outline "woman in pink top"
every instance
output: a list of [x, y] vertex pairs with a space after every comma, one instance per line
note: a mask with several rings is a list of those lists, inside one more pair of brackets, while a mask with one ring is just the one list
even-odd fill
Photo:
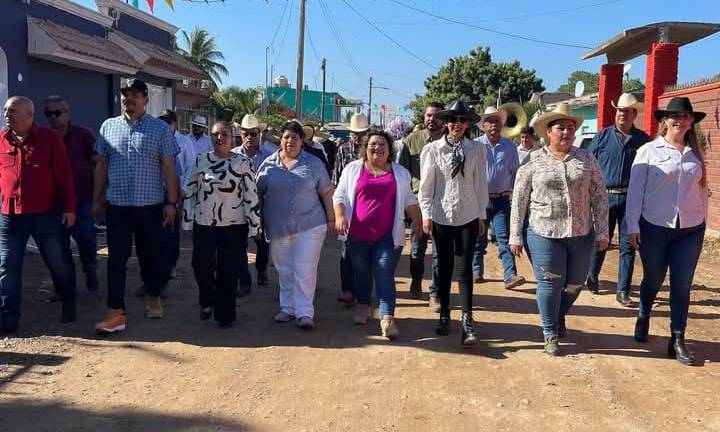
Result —
[[360, 153], [363, 158], [347, 165], [342, 174], [333, 197], [333, 201], [336, 218], [336, 228], [346, 242], [353, 270], [355, 295], [358, 301], [354, 318], [356, 324], [366, 324], [371, 314], [370, 300], [373, 281], [380, 301], [381, 332], [384, 337], [395, 338], [399, 334], [394, 318], [396, 291], [394, 276], [397, 264], [405, 239], [404, 215], [406, 211], [413, 221], [413, 226], [421, 228], [418, 202], [411, 190], [409, 171], [394, 162], [392, 138], [383, 130], [371, 130]]

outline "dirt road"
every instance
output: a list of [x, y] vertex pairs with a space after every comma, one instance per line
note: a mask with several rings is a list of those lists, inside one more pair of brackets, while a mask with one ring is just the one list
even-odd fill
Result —
[[[475, 285], [476, 318], [482, 343], [471, 349], [459, 348], [458, 310], [453, 312], [452, 335], [438, 338], [432, 331], [437, 316], [428, 311], [425, 301], [409, 299], [408, 260], [404, 256], [398, 271], [400, 340], [390, 343], [378, 337], [377, 319], [363, 327], [351, 325], [351, 312], [335, 303], [339, 284], [337, 243], [328, 239], [323, 254], [317, 301], [317, 328], [310, 332], [271, 322], [276, 309], [276, 275], [271, 271], [271, 286], [256, 288], [238, 303], [239, 323], [228, 331], [200, 321], [188, 251], [184, 249], [176, 280], [171, 283], [164, 321], [142, 319], [142, 301], [130, 295], [128, 329], [124, 334], [101, 339], [92, 333], [93, 324], [102, 316], [104, 296], [79, 290], [80, 320], [68, 326], [58, 324], [59, 306], [43, 302], [50, 294], [50, 281], [37, 255], [27, 256], [22, 331], [14, 338], [0, 339], [0, 431], [467, 431], [720, 431], [720, 267], [714, 254], [705, 254], [697, 275], [687, 335], [702, 367], [686, 367], [664, 357], [668, 328], [667, 292], [661, 293], [648, 344], [638, 345], [632, 339], [635, 311], [616, 305], [611, 280], [615, 280], [617, 251], [608, 253], [600, 296], [583, 291], [568, 320], [569, 333], [563, 344], [566, 356], [554, 359], [543, 354], [533, 282], [510, 292], [501, 287], [499, 263], [493, 254], [485, 258], [492, 282]], [[130, 261], [129, 293], [138, 285], [136, 262]], [[533, 280], [526, 259], [520, 261], [521, 272]], [[639, 267], [634, 277], [636, 285], [642, 276]]]

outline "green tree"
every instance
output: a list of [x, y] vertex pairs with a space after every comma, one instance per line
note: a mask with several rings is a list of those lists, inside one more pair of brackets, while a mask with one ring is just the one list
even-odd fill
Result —
[[[577, 70], [572, 73], [565, 84], [561, 85], [558, 89], [558, 91], [574, 94], [575, 86], [578, 81], [583, 81], [585, 87], [584, 94], [588, 94], [597, 93], [599, 89], [599, 85], [600, 73], [592, 73], [587, 71]], [[630, 79], [623, 82], [623, 91], [629, 91], [643, 89], [645, 85], [638, 79]]]
[[225, 60], [224, 55], [217, 48], [216, 39], [205, 30], [199, 27], [195, 27], [189, 35], [183, 30], [185, 48], [178, 47], [177, 50], [181, 54], [189, 61], [194, 64], [199, 68], [209, 77], [214, 89], [219, 89], [218, 84], [222, 84], [222, 76], [226, 76], [229, 74], [228, 69], [220, 62]]
[[256, 114], [260, 122], [264, 122], [271, 126], [277, 126], [288, 120], [293, 113], [282, 103], [275, 101], [270, 101], [268, 105], [266, 114], [260, 114], [259, 91], [254, 88], [242, 89], [236, 86], [231, 86], [214, 92], [211, 97], [211, 103], [215, 110], [217, 117], [240, 123], [246, 114]]
[[518, 61], [507, 63], [503, 62], [497, 63], [492, 61], [489, 47], [479, 47], [470, 51], [467, 55], [452, 58], [433, 75], [425, 80], [425, 86], [428, 92], [424, 95], [416, 95], [416, 99], [410, 104], [414, 111], [416, 121], [421, 121], [425, 103], [429, 101], [437, 101], [445, 104], [453, 100], [460, 99], [475, 105], [484, 105], [489, 102], [494, 103], [500, 95], [501, 101], [527, 101], [531, 93], [544, 90], [542, 80], [536, 77], [535, 71], [522, 68]]

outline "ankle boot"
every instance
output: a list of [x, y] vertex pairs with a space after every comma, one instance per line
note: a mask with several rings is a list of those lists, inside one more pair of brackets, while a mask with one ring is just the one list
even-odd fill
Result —
[[683, 333], [672, 333], [668, 346], [668, 351], [667, 353], [669, 357], [675, 357], [677, 361], [685, 365], [694, 365], [694, 357], [692, 353], [688, 350], [685, 344], [685, 339]]
[[477, 344], [478, 340], [473, 328], [474, 324], [472, 314], [465, 312], [462, 314], [461, 325], [461, 344], [467, 346]]
[[449, 329], [450, 321], [450, 317], [449, 313], [441, 313], [438, 323], [435, 329], [436, 334], [443, 336], [448, 335], [450, 331]]
[[417, 279], [413, 278], [411, 282], [410, 289], [410, 294], [413, 299], [419, 299], [421, 295], [422, 291], [421, 284], [421, 279]]
[[638, 316], [635, 325], [634, 335], [634, 339], [638, 342], [642, 342], [643, 343], [648, 341], [649, 327], [649, 317], [644, 317]]

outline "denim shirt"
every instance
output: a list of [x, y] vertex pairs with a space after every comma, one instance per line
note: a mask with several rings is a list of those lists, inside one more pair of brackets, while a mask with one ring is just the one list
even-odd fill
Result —
[[290, 169], [285, 167], [278, 152], [271, 155], [260, 165], [256, 177], [258, 194], [262, 203], [262, 214], [265, 234], [268, 241], [274, 238], [282, 238], [326, 224], [327, 219], [325, 210], [319, 194], [327, 191], [332, 185], [322, 160], [302, 150], [296, 162]]
[[625, 136], [613, 125], [603, 129], [595, 135], [590, 144], [588, 149], [596, 158], [602, 170], [605, 183], [607, 188], [627, 188], [629, 183], [631, 167], [637, 151], [642, 145], [651, 140], [649, 136], [643, 131], [633, 126], [628, 137]]
[[500, 138], [499, 142], [494, 146], [485, 134], [475, 141], [485, 146], [487, 159], [487, 180], [489, 193], [496, 193], [511, 192], [514, 184], [515, 178], [519, 165], [519, 159], [517, 147], [513, 142], [505, 138]]
[[250, 157], [246, 154], [244, 146], [241, 145], [236, 147], [231, 150], [234, 153], [242, 155], [250, 160], [252, 169], [256, 172], [264, 161], [266, 159], [273, 153], [266, 148], [261, 145], [256, 152], [254, 156]]

